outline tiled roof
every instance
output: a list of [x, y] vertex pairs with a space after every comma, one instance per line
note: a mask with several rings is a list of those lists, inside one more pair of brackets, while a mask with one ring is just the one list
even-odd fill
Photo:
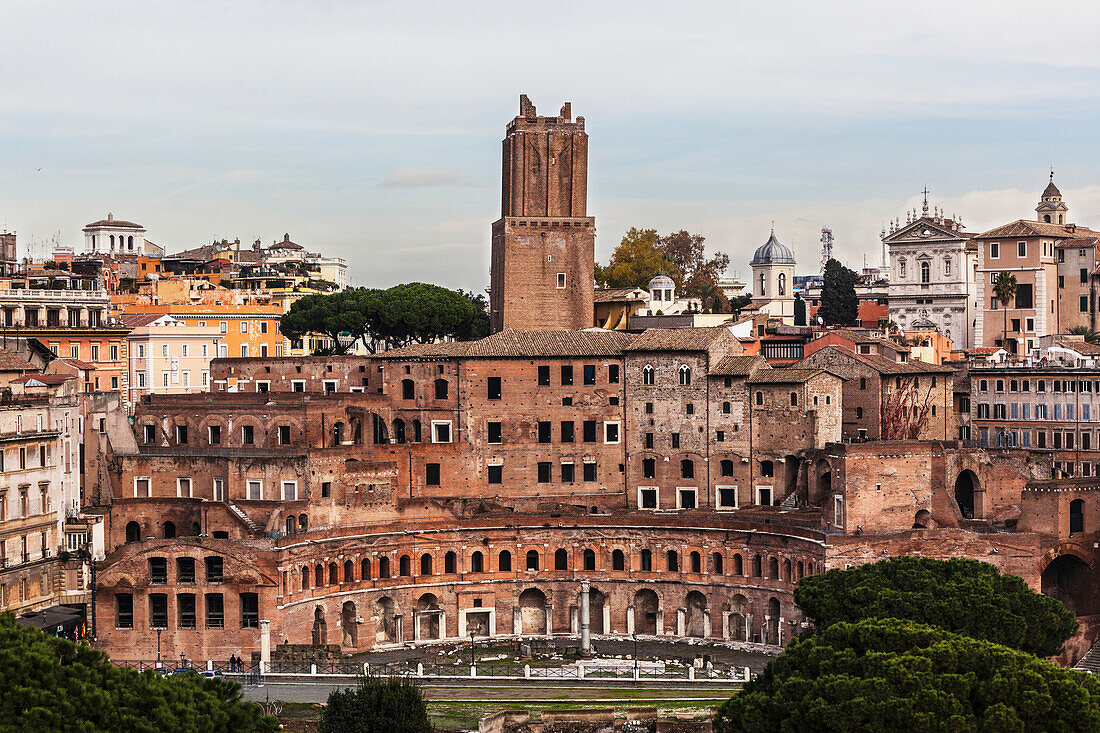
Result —
[[131, 328], [138, 328], [154, 322], [159, 319], [164, 317], [164, 314], [142, 314], [124, 313], [119, 316], [124, 325]]
[[96, 368], [94, 364], [81, 360], [69, 357], [71, 358], [62, 358], [58, 361], [82, 370], [95, 370]]
[[814, 368], [797, 368], [791, 367], [758, 371], [747, 380], [747, 384], [782, 384], [806, 382], [815, 376], [825, 373], [823, 370]]
[[506, 329], [478, 341], [415, 345], [379, 354], [380, 358], [451, 358], [464, 356], [468, 358], [507, 357], [550, 357], [619, 356], [635, 337], [627, 333], [599, 330], [565, 331], [545, 331]]
[[1068, 239], [1085, 239], [1098, 233], [1084, 227], [1076, 227], [1072, 230], [1066, 226], [1020, 219], [974, 236], [979, 239], [992, 239], [1005, 237], [1026, 236], [1045, 236]]
[[955, 372], [952, 368], [929, 364], [920, 361], [896, 362], [877, 355], [859, 354], [845, 348], [831, 345], [814, 352], [795, 364], [796, 367], [801, 366], [819, 368], [813, 363], [828, 353], [838, 353], [855, 360], [883, 374], [905, 374], [926, 373], [947, 374]]
[[645, 301], [644, 289], [636, 288], [600, 288], [594, 290], [594, 302], [598, 303], [631, 301]]
[[144, 228], [140, 225], [126, 220], [118, 220], [111, 218], [100, 220], [86, 225], [85, 228], [100, 227], [109, 227], [128, 228], [139, 229]]
[[13, 383], [25, 383], [37, 382], [43, 385], [53, 385], [60, 384], [76, 378], [72, 375], [60, 374], [29, 374], [12, 380]]
[[909, 351], [909, 348], [889, 339], [873, 336], [848, 329], [837, 329], [828, 331], [822, 333], [822, 337], [832, 334], [851, 341], [856, 344], [867, 344], [872, 343], [886, 346], [896, 351], [901, 352]]
[[1094, 344], [1081, 340], [1082, 341], [1067, 339], [1054, 339], [1054, 345], [1075, 351], [1080, 354], [1090, 356], [1100, 355], [1100, 345]]
[[37, 371], [36, 367], [28, 361], [14, 353], [0, 348], [0, 371], [6, 372], [17, 371]]
[[647, 329], [630, 344], [626, 351], [705, 351], [713, 344], [715, 340], [730, 332], [725, 326], [703, 328], [661, 329]]
[[770, 365], [762, 356], [724, 356], [710, 372], [711, 375], [722, 376], [749, 376], [752, 372], [763, 369], [771, 369]]

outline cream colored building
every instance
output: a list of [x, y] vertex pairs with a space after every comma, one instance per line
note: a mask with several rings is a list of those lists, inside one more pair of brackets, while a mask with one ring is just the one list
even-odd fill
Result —
[[131, 406], [139, 401], [144, 394], [177, 394], [207, 391], [210, 383], [210, 361], [218, 355], [218, 343], [221, 333], [219, 327], [191, 325], [167, 315], [148, 314], [144, 315], [124, 315], [122, 320], [134, 328], [127, 336], [128, 345], [129, 401]]
[[795, 258], [793, 252], [777, 240], [773, 228], [770, 238], [756, 250], [750, 264], [753, 272], [751, 287], [753, 309], [780, 319], [787, 325], [794, 325], [794, 284]]

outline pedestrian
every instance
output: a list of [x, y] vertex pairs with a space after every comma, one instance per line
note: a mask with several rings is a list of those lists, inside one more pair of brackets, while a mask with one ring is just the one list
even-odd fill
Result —
[[236, 659], [235, 655], [231, 653], [231, 656], [229, 662], [229, 672], [236, 672]]

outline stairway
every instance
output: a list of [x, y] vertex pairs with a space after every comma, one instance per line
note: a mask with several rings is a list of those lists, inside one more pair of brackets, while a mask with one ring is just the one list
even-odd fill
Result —
[[797, 491], [793, 491], [781, 502], [780, 507], [784, 509], [791, 510], [798, 508], [798, 496]]
[[259, 534], [261, 531], [260, 527], [240, 508], [236, 505], [232, 503], [228, 504], [230, 510], [239, 519], [255, 534]]
[[1100, 673], [1100, 642], [1096, 642], [1090, 649], [1074, 666], [1074, 670], [1089, 672], [1095, 674]]

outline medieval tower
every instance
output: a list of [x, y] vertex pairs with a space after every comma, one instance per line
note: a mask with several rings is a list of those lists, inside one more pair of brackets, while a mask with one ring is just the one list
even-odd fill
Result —
[[491, 281], [491, 322], [494, 332], [506, 328], [529, 329], [582, 329], [593, 325], [594, 249], [594, 218], [586, 215], [588, 142], [583, 117], [571, 118], [570, 102], [565, 104], [557, 117], [539, 116], [526, 95], [520, 95], [520, 113], [508, 126], [502, 152], [502, 217], [492, 227]]

